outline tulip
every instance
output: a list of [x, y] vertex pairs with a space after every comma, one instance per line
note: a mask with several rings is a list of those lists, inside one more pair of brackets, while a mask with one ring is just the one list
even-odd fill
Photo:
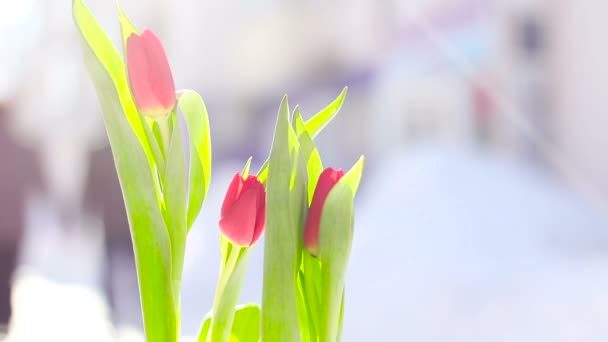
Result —
[[242, 247], [248, 247], [255, 243], [263, 232], [265, 225], [265, 190], [263, 184], [253, 175], [249, 175], [245, 180], [238, 172], [234, 177], [229, 187], [221, 209], [221, 218], [219, 224], [222, 234], [233, 243]]
[[129, 84], [135, 102], [141, 114], [155, 119], [165, 117], [174, 110], [176, 101], [175, 86], [170, 67], [162, 44], [157, 36], [150, 30], [144, 29], [140, 36], [134, 32], [127, 38], [126, 47], [126, 55]]
[[343, 176], [344, 172], [340, 169], [327, 168], [320, 174], [313, 196], [306, 221], [304, 231], [304, 246], [310, 254], [317, 256], [318, 252], [319, 230], [323, 206], [329, 193], [334, 186]]

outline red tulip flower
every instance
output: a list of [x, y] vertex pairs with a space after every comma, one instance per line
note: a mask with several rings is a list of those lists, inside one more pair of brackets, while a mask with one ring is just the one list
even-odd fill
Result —
[[234, 177], [229, 187], [221, 209], [221, 218], [219, 224], [222, 234], [230, 241], [240, 246], [246, 247], [255, 243], [263, 232], [265, 225], [265, 190], [263, 184], [253, 175], [249, 175], [245, 180], [238, 172]]
[[306, 221], [304, 231], [304, 245], [309, 253], [315, 256], [318, 254], [319, 228], [320, 227], [322, 211], [324, 204], [329, 193], [334, 186], [343, 176], [344, 172], [340, 169], [327, 168], [320, 174], [313, 196], [311, 204]]
[[136, 104], [141, 114], [154, 118], [164, 117], [173, 111], [176, 101], [175, 86], [170, 67], [162, 44], [157, 36], [150, 30], [144, 29], [140, 36], [133, 32], [128, 38], [126, 44], [126, 57], [129, 82], [132, 94]]

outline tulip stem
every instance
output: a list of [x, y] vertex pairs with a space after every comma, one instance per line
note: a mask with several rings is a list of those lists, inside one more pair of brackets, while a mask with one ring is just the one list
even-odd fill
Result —
[[165, 155], [165, 159], [168, 159], [167, 155], [169, 152], [170, 136], [171, 138], [170, 121], [169, 123], [171, 116], [170, 114], [169, 116], [156, 119], [156, 121], [158, 125], [161, 137], [161, 144]]
[[[207, 337], [207, 341], [214, 342], [226, 342], [229, 340], [234, 318], [235, 310], [243, 283], [249, 259], [249, 254], [250, 248], [246, 247], [240, 247], [232, 244], [228, 250], [228, 255], [222, 264], [212, 311], [211, 326], [209, 333]], [[199, 342], [205, 342], [200, 340], [199, 336]]]

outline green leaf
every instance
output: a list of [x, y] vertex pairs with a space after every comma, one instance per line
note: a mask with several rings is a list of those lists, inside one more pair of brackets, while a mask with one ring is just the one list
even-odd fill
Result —
[[354, 224], [354, 198], [361, 178], [364, 161], [363, 155], [357, 162], [340, 180], [331, 190], [323, 206], [319, 231], [319, 254], [318, 258], [321, 263], [321, 276], [319, 330], [321, 340], [328, 341], [336, 341], [340, 335], [343, 311], [345, 277], [352, 244]]
[[309, 317], [310, 311], [307, 304], [308, 303], [305, 291], [304, 277], [303, 272], [302, 265], [298, 272], [297, 281], [297, 301], [298, 319], [302, 341], [311, 341], [311, 336], [316, 336], [311, 331], [313, 327], [310, 326]]
[[154, 120], [145, 117], [140, 115], [146, 138], [153, 153], [153, 158], [159, 173], [162, 176], [165, 172], [165, 168], [166, 164], [165, 157], [166, 152], [161, 149], [162, 144], [159, 144], [159, 141], [155, 135], [151, 126], [151, 122], [154, 123]]
[[249, 157], [245, 165], [241, 174], [241, 176], [244, 180], [245, 179], [248, 177], [251, 163], [252, 159], [252, 157]]
[[362, 155], [352, 168], [338, 181], [349, 186], [354, 196], [357, 192], [362, 174], [363, 167], [365, 159]]
[[[341, 108], [347, 92], [348, 87], [345, 87], [337, 98], [325, 108], [315, 115], [304, 124], [306, 130], [310, 137], [314, 139], [325, 127], [337, 114]], [[268, 171], [268, 161], [267, 159], [258, 172], [257, 176], [261, 183], [265, 183]], [[299, 139], [300, 133], [296, 133]]]
[[265, 183], [267, 178], [268, 172], [268, 161], [267, 159], [258, 172], [257, 176], [258, 180], [262, 183]]
[[342, 293], [342, 296], [340, 310], [338, 326], [338, 336], [337, 341], [341, 341], [341, 336], [343, 320], [344, 312], [344, 304], [345, 292], [345, 288]]
[[300, 271], [298, 274], [298, 288], [300, 296], [298, 306], [300, 318], [300, 326], [301, 330], [306, 329], [306, 332], [303, 332], [303, 341], [317, 341], [319, 337], [318, 332], [318, 319], [320, 300], [320, 291], [322, 279], [321, 272], [321, 268], [319, 260], [311, 255], [307, 251], [302, 251], [302, 259]]
[[[163, 156], [163, 158], [165, 158], [168, 151], [165, 150], [165, 147], [163, 141], [161, 129], [158, 122], [155, 120], [151, 118], [147, 117], [145, 117], [145, 121], [152, 127], [152, 131], [156, 142], [157, 142], [157, 144], [161, 149]], [[165, 173], [160, 173], [163, 174]]]
[[[199, 341], [204, 338], [208, 341], [215, 342], [226, 342], [230, 336], [231, 332], [235, 333], [234, 324], [234, 311], [240, 295], [248, 265], [252, 247], [240, 247], [230, 242], [222, 236], [221, 240], [222, 246], [222, 263], [220, 269], [220, 275], [215, 292], [215, 298], [213, 302], [213, 306], [210, 327], [206, 332], [203, 328], [200, 333], [208, 335], [207, 337], [199, 335]], [[245, 326], [238, 329], [248, 329]], [[259, 330], [259, 323], [256, 329]], [[247, 322], [241, 322], [242, 325]]]
[[210, 333], [208, 340], [212, 342], [226, 342], [230, 336], [235, 318], [235, 308], [239, 298], [250, 256], [251, 247], [240, 247], [232, 244], [228, 254], [227, 261], [222, 265], [213, 306]]
[[331, 190], [323, 207], [319, 235], [319, 259], [322, 264], [321, 270], [322, 274], [319, 317], [319, 333], [321, 341], [337, 341], [339, 334], [341, 305], [347, 267], [351, 249], [353, 235], [354, 213], [353, 205], [354, 197], [350, 187], [343, 183], [338, 182]]
[[262, 317], [262, 340], [267, 341], [299, 341], [298, 317], [296, 299], [296, 286], [295, 282], [297, 269], [299, 265], [299, 249], [300, 237], [295, 215], [292, 209], [302, 207], [294, 202], [291, 186], [295, 156], [297, 149], [297, 140], [289, 122], [289, 110], [287, 97], [283, 97], [279, 111], [269, 160], [268, 177], [266, 181], [267, 197], [266, 229], [264, 263], [263, 306]]
[[[231, 334], [229, 340], [231, 342], [258, 342], [260, 333], [259, 332], [261, 312], [260, 306], [256, 304], [251, 303], [243, 305], [237, 307], [234, 316], [234, 321]], [[204, 320], [198, 335], [198, 342], [206, 342], [208, 337], [209, 330], [211, 326], [211, 313], [209, 313]]]
[[157, 199], [155, 188], [155, 178], [150, 156], [145, 149], [147, 145], [139, 143], [145, 138], [138, 114], [134, 107], [126, 84], [123, 65], [116, 51], [103, 31], [89, 11], [79, 0], [74, 0], [73, 5], [73, 16], [84, 41], [83, 48], [85, 62], [94, 84], [102, 108], [103, 116], [115, 163], [126, 207], [133, 243], [145, 330], [147, 341], [177, 341], [177, 315], [171, 280], [171, 250], [169, 237]]
[[[308, 210], [307, 193], [307, 177], [306, 164], [302, 148], [297, 139], [296, 134], [290, 125], [289, 130], [289, 136], [291, 141], [292, 151], [292, 160], [293, 164], [289, 192], [289, 200], [287, 206], [291, 221], [291, 226], [297, 233], [297, 254], [296, 265], [302, 266], [303, 246], [303, 239], [302, 239], [305, 221]], [[298, 320], [300, 327], [301, 338], [306, 342], [306, 335], [311, 336], [316, 336], [314, 322], [299, 316], [305, 311], [307, 315], [311, 315], [315, 313], [309, 308], [301, 308], [302, 304], [306, 307], [307, 303], [297, 302], [298, 308]], [[301, 291], [300, 284], [296, 282], [296, 297], [297, 299]], [[294, 276], [299, 274], [298, 267], [296, 268]], [[305, 334], [301, 332], [307, 330]]]
[[[295, 133], [292, 127], [289, 125], [290, 146], [292, 146], [292, 163], [293, 161], [292, 172], [290, 182], [290, 191], [289, 212], [291, 216], [292, 225], [296, 228], [299, 237], [303, 236], [303, 230], [308, 208], [307, 197], [307, 173], [306, 164], [301, 146], [298, 141]], [[299, 247], [302, 247], [302, 239], [298, 239]], [[299, 266], [299, 259], [297, 264]]]
[[225, 238], [223, 234], [220, 234], [220, 242], [221, 262], [221, 266], [220, 264], [221, 269], [223, 269], [228, 261], [228, 258], [230, 255], [233, 245], [229, 240]]
[[201, 327], [198, 334], [197, 341], [200, 342], [207, 342], [208, 337], [210, 328], [211, 326], [211, 311], [205, 318]]
[[305, 124], [300, 113], [299, 108], [296, 108], [294, 118], [294, 127], [299, 141], [303, 159], [306, 164], [308, 179], [308, 187], [307, 191], [308, 205], [311, 202], [318, 179], [323, 170], [322, 162], [318, 151], [312, 139], [305, 128]]
[[165, 220], [171, 243], [173, 277], [175, 294], [177, 300], [179, 297], [179, 283], [181, 279], [185, 249], [187, 231], [186, 222], [186, 170], [185, 151], [183, 143], [182, 126], [181, 121], [177, 115], [173, 115], [174, 122], [167, 157], [166, 172], [164, 176], [164, 186]]
[[132, 33], [139, 34], [138, 30], [135, 27], [124, 13], [121, 6], [117, 0], [117, 7], [119, 14], [119, 20], [121, 28], [121, 33], [123, 45], [123, 50], [126, 57], [126, 43], [128, 38]]
[[184, 116], [188, 127], [190, 146], [189, 196], [187, 220], [187, 225], [189, 229], [199, 213], [207, 193], [209, 187], [211, 176], [211, 160], [212, 154], [209, 124], [207, 111], [204, 103], [201, 97], [195, 92], [191, 90], [185, 90], [179, 96], [179, 100], [178, 105]]
[[347, 93], [348, 88], [346, 86], [337, 98], [325, 108], [308, 120], [307, 120], [305, 124], [306, 130], [312, 138], [315, 138], [323, 129], [337, 114], [341, 108], [344, 100]]
[[230, 342], [259, 342], [260, 328], [261, 309], [259, 305], [255, 304], [247, 304], [237, 308], [234, 318]]

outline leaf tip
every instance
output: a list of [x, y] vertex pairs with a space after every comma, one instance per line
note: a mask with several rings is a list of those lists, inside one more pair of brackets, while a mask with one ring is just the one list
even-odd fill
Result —
[[250, 156], [247, 161], [243, 169], [242, 174], [242, 178], [245, 179], [248, 177], [251, 163], [252, 159], [252, 156]]
[[348, 185], [351, 189], [353, 196], [355, 195], [358, 189], [362, 175], [363, 168], [365, 160], [365, 156], [361, 155], [360, 157], [351, 169], [342, 177], [340, 181]]

